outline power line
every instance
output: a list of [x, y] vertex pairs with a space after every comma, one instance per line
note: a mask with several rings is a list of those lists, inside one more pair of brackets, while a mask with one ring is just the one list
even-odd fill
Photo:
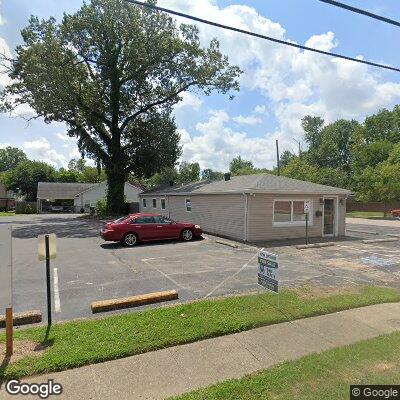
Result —
[[317, 53], [347, 60], [380, 68], [398, 72], [400, 72], [400, 68], [393, 67], [386, 65], [355, 58], [340, 54], [325, 51], [313, 48], [282, 40], [234, 27], [214, 22], [204, 19], [180, 12], [168, 9], [151, 4], [145, 3], [135, 0], [125, 0], [125, 1], [157, 11], [161, 11], [170, 14], [185, 18], [213, 26], [240, 33], [277, 43]]
[[354, 12], [360, 14], [379, 20], [396, 26], [400, 27], [400, 22], [391, 19], [372, 13], [365, 10], [354, 7], [334, 0], [319, 0], [319, 1], [335, 6]]

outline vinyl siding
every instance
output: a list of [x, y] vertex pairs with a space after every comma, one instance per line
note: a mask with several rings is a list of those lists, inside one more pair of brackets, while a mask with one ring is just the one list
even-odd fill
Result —
[[[140, 202], [140, 211], [146, 213], [158, 213], [179, 221], [186, 221], [199, 224], [205, 232], [240, 240], [245, 240], [245, 196], [240, 194], [197, 195], [172, 195], [168, 196], [152, 195], [142, 195]], [[254, 194], [248, 196], [248, 216], [247, 241], [264, 241], [286, 239], [301, 238], [305, 236], [305, 226], [273, 226], [273, 208], [274, 200], [311, 200], [312, 206], [309, 228], [309, 237], [323, 237], [323, 217], [315, 215], [317, 211], [323, 211], [323, 204], [319, 204], [323, 195], [284, 195]], [[344, 196], [342, 205], [338, 204], [338, 236], [345, 235], [345, 215], [346, 209]], [[185, 203], [188, 197], [191, 201], [192, 211], [187, 213]], [[161, 209], [161, 198], [166, 198], [166, 210]], [[152, 198], [157, 198], [157, 208], [152, 208]], [[142, 199], [147, 198], [147, 207], [143, 208]], [[337, 200], [335, 197], [335, 212]]]
[[[140, 203], [140, 208], [141, 212], [158, 213], [169, 217], [175, 220], [195, 223], [200, 225], [205, 232], [228, 237], [240, 240], [244, 240], [244, 195], [223, 195], [205, 195], [183, 196], [140, 196], [147, 199], [147, 208], [143, 207], [142, 200]], [[186, 198], [190, 198], [192, 208], [191, 212], [187, 212], [185, 202]], [[161, 198], [166, 198], [166, 210], [161, 210]], [[152, 199], [157, 198], [157, 208], [152, 208]]]
[[305, 236], [305, 226], [273, 226], [273, 208], [274, 200], [310, 200], [312, 203], [312, 220], [309, 225], [309, 237], [315, 237], [322, 236], [322, 217], [315, 217], [316, 210], [322, 211], [322, 205], [319, 204], [319, 198], [322, 196], [308, 195], [278, 195], [257, 194], [249, 196], [248, 213], [248, 241], [255, 241], [273, 240], [299, 238]]

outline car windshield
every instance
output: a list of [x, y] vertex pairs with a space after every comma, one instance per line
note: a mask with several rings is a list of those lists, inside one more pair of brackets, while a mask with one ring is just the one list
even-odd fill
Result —
[[128, 217], [129, 216], [125, 216], [121, 217], [113, 221], [113, 223], [120, 223], [127, 219]]

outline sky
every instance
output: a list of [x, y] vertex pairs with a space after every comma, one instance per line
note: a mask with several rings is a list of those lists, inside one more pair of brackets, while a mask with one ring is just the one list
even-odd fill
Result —
[[[209, 97], [196, 91], [184, 94], [183, 101], [175, 107], [176, 122], [181, 135], [182, 155], [181, 161], [199, 162], [202, 169], [209, 168], [222, 171], [228, 170], [230, 160], [237, 155], [252, 161], [257, 168], [272, 168], [276, 163], [275, 140], [279, 140], [280, 151], [298, 151], [297, 141], [303, 141], [301, 119], [306, 115], [321, 116], [327, 124], [341, 118], [361, 120], [383, 108], [391, 108], [400, 102], [400, 74], [308, 52], [208, 26], [199, 25], [201, 42], [205, 46], [214, 36], [220, 40], [222, 52], [228, 56], [231, 63], [239, 66], [244, 72], [240, 78], [240, 92], [230, 101], [228, 96], [212, 93]], [[316, 48], [393, 66], [400, 67], [400, 53], [395, 43], [399, 43], [400, 31], [397, 27], [313, 0], [158, 0], [161, 6], [218, 22]], [[29, 116], [29, 107], [22, 107], [11, 115], [0, 114], [0, 147], [11, 145], [23, 149], [31, 159], [43, 160], [57, 167], [66, 167], [70, 159], [80, 157], [75, 140], [66, 136], [66, 126], [61, 123], [46, 124], [43, 120], [27, 121], [20, 116]], [[44, 18], [53, 16], [60, 20], [64, 12], [73, 14], [82, 4], [82, 0], [0, 0], [0, 51], [13, 55], [14, 47], [22, 43], [20, 32], [32, 14]], [[400, 2], [396, 0], [346, 0], [347, 3], [400, 21]], [[0, 85], [6, 85], [10, 80], [4, 74], [0, 76]]]

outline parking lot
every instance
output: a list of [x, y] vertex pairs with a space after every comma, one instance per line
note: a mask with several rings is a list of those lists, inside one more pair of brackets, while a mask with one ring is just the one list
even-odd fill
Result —
[[[0, 224], [12, 223], [14, 232], [14, 308], [16, 312], [39, 309], [46, 312], [45, 264], [37, 260], [37, 234], [57, 233], [58, 258], [52, 262], [52, 280], [54, 320], [63, 320], [91, 315], [90, 305], [91, 301], [142, 294], [162, 290], [177, 289], [180, 301], [262, 290], [257, 284], [257, 257], [258, 247], [240, 244], [235, 248], [216, 243], [214, 237], [204, 234], [204, 239], [187, 243], [171, 241], [141, 244], [133, 248], [126, 248], [116, 244], [104, 242], [98, 235], [103, 222], [83, 219], [75, 215], [22, 215], [11, 218], [5, 217], [0, 219]], [[308, 284], [327, 285], [375, 284], [400, 288], [400, 256], [399, 241], [369, 244], [361, 243], [363, 238], [384, 238], [389, 233], [400, 233], [400, 228], [388, 226], [383, 227], [356, 225], [348, 225], [348, 229], [376, 231], [377, 235], [352, 232], [352, 236], [337, 242], [331, 247], [299, 250], [291, 243], [266, 243], [267, 248], [280, 256], [280, 282], [283, 287], [299, 286]]]

